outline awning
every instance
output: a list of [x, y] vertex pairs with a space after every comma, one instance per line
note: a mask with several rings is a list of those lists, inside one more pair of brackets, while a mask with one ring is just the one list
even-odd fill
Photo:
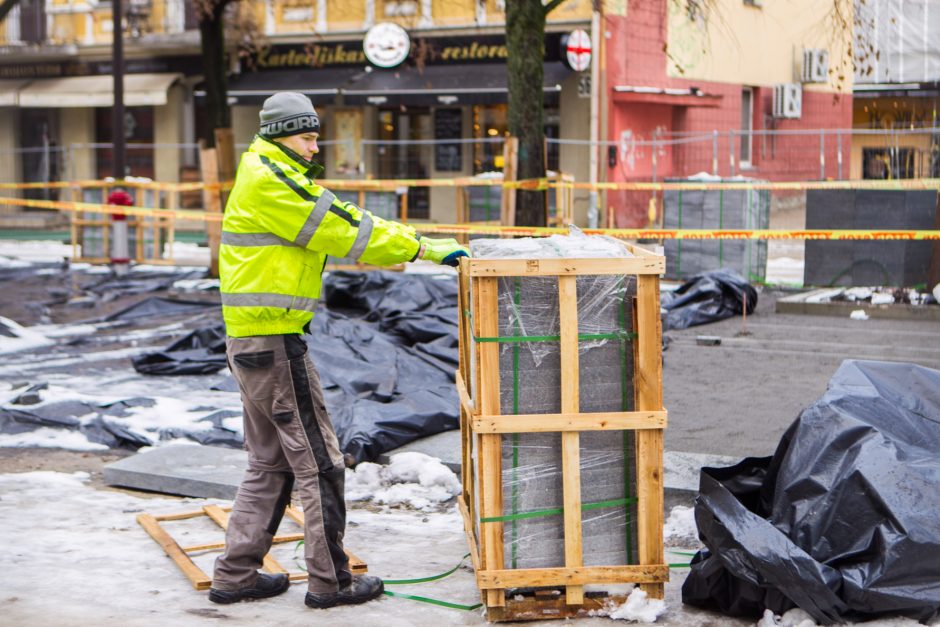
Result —
[[28, 79], [6, 79], [0, 81], [0, 107], [15, 107], [18, 103], [18, 94], [22, 87], [26, 85], [29, 81]]
[[[506, 64], [461, 64], [425, 66], [422, 72], [410, 67], [387, 70], [375, 69], [342, 89], [347, 104], [393, 105], [397, 104], [416, 105], [488, 104], [507, 101], [508, 79]], [[548, 100], [556, 100], [561, 90], [561, 83], [571, 73], [570, 69], [557, 62], [544, 64], [543, 92]]]
[[[19, 106], [26, 108], [109, 107], [114, 105], [113, 88], [113, 77], [108, 75], [35, 80], [19, 91]], [[129, 106], [160, 106], [167, 104], [167, 92], [170, 86], [183, 75], [178, 73], [154, 73], [152, 74], [125, 74], [124, 79], [124, 105]]]
[[[247, 72], [228, 78], [228, 96], [237, 100], [236, 104], [258, 104], [271, 95], [280, 91], [298, 91], [309, 96], [315, 105], [332, 103], [342, 87], [365, 71], [361, 68], [326, 68], [288, 71], [273, 71]], [[204, 82], [196, 86], [194, 94], [197, 98], [205, 98]]]
[[613, 100], [617, 103], [644, 104], [655, 104], [680, 107], [719, 107], [722, 100], [722, 95], [707, 93], [696, 87], [684, 88], [664, 88], [656, 87], [619, 85], [613, 87]]

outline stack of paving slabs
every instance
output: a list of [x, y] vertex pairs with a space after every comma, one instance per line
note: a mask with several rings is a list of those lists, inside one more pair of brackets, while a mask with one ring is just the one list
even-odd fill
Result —
[[[704, 229], [715, 230], [766, 229], [769, 225], [770, 193], [765, 190], [736, 189], [706, 190], [693, 188], [688, 190], [665, 190], [663, 200], [663, 229]], [[668, 239], [664, 244], [667, 266], [666, 279], [684, 280], [701, 273], [722, 269], [732, 269], [750, 281], [763, 280], [766, 274], [767, 241], [763, 240], [714, 239], [710, 240]], [[693, 185], [701, 183], [740, 183], [757, 181], [742, 178], [722, 179], [715, 177], [697, 177], [692, 179], [671, 180], [667, 182], [687, 182]]]
[[[501, 277], [498, 281], [498, 312], [500, 413], [504, 415], [561, 413], [560, 332], [558, 278], [553, 276], [529, 277]], [[504, 434], [501, 441], [505, 568], [548, 568], [565, 566], [561, 433]], [[636, 296], [636, 275], [587, 275], [576, 278], [579, 345], [579, 413], [634, 411], [634, 303]], [[580, 436], [580, 460], [584, 566], [637, 564], [635, 455], [634, 431], [585, 431]], [[601, 236], [586, 236], [576, 230], [572, 235], [543, 238], [473, 240], [471, 254], [476, 259], [523, 259], [633, 257], [626, 246], [614, 239]]]

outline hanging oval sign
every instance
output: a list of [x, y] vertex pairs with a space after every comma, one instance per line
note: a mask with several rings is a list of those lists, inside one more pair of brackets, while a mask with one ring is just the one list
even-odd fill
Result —
[[592, 52], [592, 48], [590, 36], [584, 30], [578, 29], [568, 34], [564, 43], [565, 51], [565, 58], [569, 67], [576, 71], [584, 71], [590, 67]]

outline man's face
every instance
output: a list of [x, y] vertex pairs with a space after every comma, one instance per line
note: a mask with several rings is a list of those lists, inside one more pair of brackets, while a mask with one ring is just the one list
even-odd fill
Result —
[[319, 134], [315, 132], [307, 132], [276, 139], [275, 141], [280, 143], [289, 149], [300, 155], [308, 161], [312, 160], [313, 156], [319, 152], [317, 142]]

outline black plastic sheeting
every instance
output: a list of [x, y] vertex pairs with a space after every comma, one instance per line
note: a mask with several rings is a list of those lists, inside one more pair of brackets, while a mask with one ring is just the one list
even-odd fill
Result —
[[899, 615], [926, 622], [940, 616], [940, 400], [940, 372], [911, 364], [845, 360], [829, 383], [828, 391], [799, 417], [785, 433], [773, 457], [746, 459], [731, 468], [703, 468], [694, 512], [700, 536], [707, 548], [696, 555], [682, 590], [683, 602], [737, 616], [759, 617], [765, 607], [779, 614], [798, 606], [820, 623], [866, 620]]
[[[376, 459], [380, 454], [419, 438], [458, 427], [458, 401], [454, 387], [454, 372], [457, 367], [457, 286], [455, 277], [383, 272], [334, 272], [327, 277], [321, 297], [328, 307], [313, 318], [310, 334], [305, 336], [312, 358], [319, 371], [326, 401], [343, 450], [358, 462]], [[161, 375], [208, 374], [226, 368], [223, 326], [197, 330], [164, 350], [133, 359], [137, 372]]]
[[756, 307], [758, 298], [757, 291], [742, 277], [734, 271], [724, 269], [695, 275], [673, 292], [661, 292], [661, 307], [666, 310], [664, 330], [675, 329], [683, 329], [743, 314], [745, 298], [747, 305], [747, 313], [751, 315]]

